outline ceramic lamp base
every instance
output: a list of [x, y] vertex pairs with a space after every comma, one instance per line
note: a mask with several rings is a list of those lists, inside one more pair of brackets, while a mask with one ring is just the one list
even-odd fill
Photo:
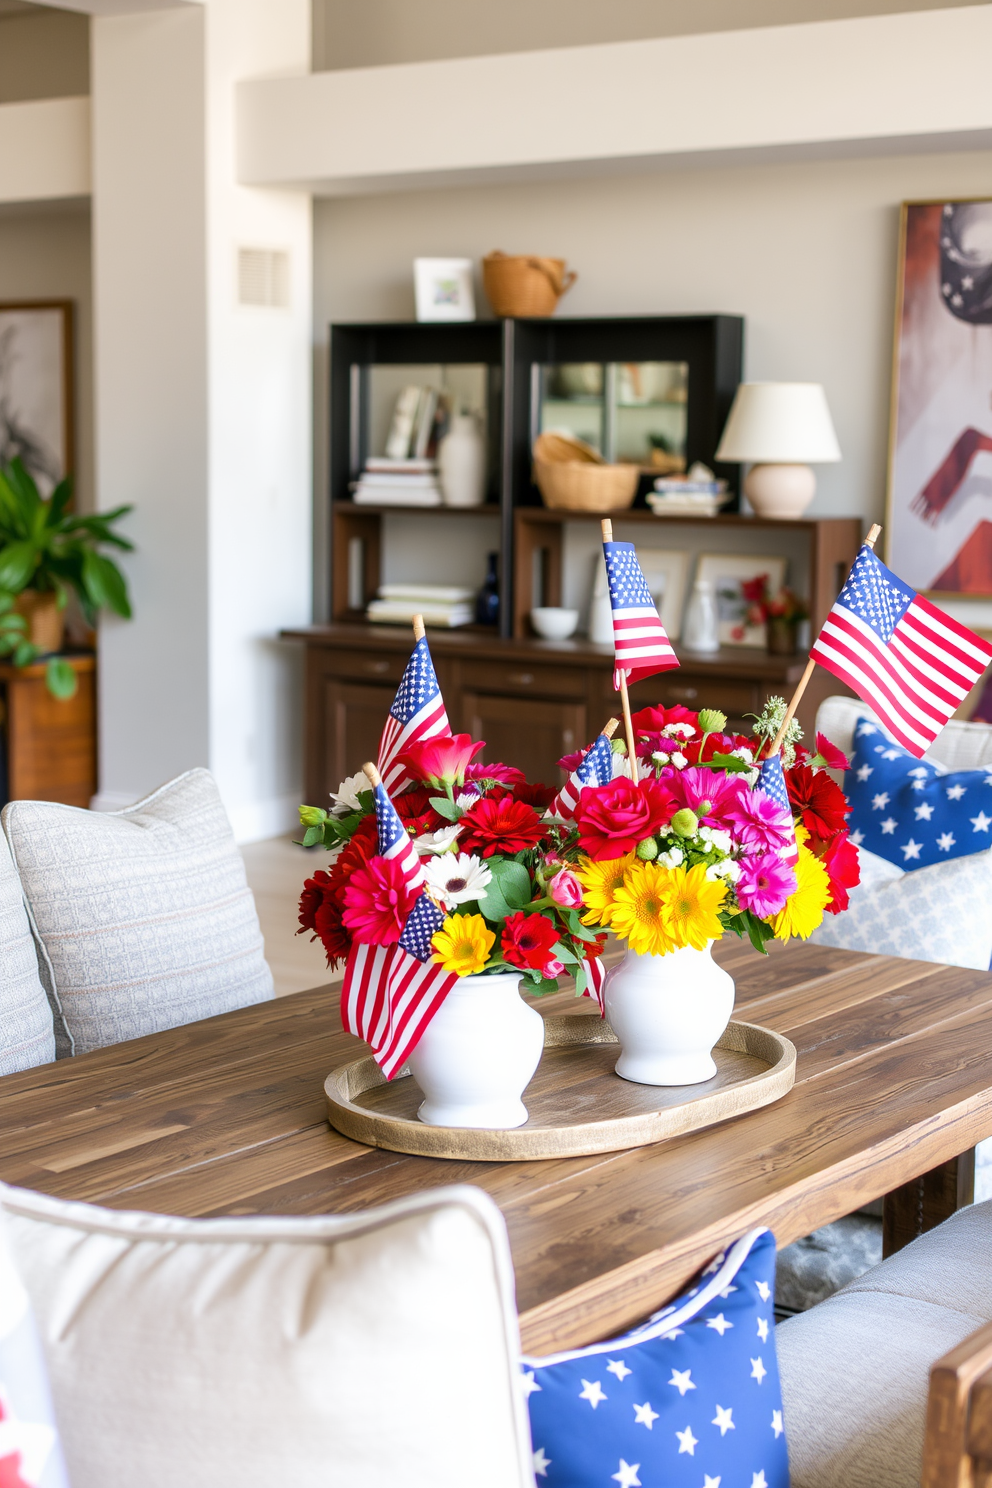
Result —
[[794, 519], [802, 516], [810, 505], [815, 494], [816, 480], [814, 472], [807, 464], [768, 464], [753, 465], [744, 482], [744, 491], [756, 515], [763, 518]]

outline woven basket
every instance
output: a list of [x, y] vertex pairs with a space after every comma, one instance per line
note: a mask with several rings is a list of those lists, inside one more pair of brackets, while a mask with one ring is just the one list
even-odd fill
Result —
[[531, 256], [508, 256], [498, 251], [488, 255], [482, 260], [483, 284], [494, 313], [499, 317], [544, 317], [552, 315], [560, 298], [577, 279], [575, 271], [566, 271], [564, 260]]
[[632, 504], [637, 490], [640, 471], [636, 465], [615, 465], [580, 462], [546, 462], [538, 460], [534, 464], [535, 480], [547, 508], [578, 511], [604, 512], [628, 509]]
[[534, 441], [532, 452], [535, 460], [544, 463], [591, 463], [601, 465], [605, 463], [603, 456], [590, 444], [567, 432], [555, 430], [542, 433]]

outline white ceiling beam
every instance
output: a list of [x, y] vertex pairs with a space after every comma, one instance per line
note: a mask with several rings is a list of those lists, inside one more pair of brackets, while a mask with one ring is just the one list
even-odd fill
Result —
[[748, 30], [245, 81], [238, 88], [239, 178], [246, 185], [302, 187], [329, 195], [582, 174], [611, 169], [711, 161], [992, 146], [992, 94], [987, 67], [992, 50], [992, 4]]

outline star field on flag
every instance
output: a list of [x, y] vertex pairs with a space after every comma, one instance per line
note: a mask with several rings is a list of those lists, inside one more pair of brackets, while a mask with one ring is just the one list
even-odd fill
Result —
[[627, 684], [680, 665], [663, 626], [638, 562], [634, 545], [627, 542], [608, 541], [603, 543], [613, 618], [615, 654], [614, 689], [619, 690], [621, 673], [626, 674]]
[[377, 768], [387, 791], [395, 793], [413, 781], [404, 764], [398, 762], [398, 755], [412, 743], [451, 732], [440, 690], [426, 638], [422, 636], [416, 643], [400, 683], [380, 741]]

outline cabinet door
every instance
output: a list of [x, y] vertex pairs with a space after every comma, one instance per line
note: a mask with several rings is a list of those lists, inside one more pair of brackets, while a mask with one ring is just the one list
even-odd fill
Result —
[[323, 677], [323, 731], [326, 747], [322, 768], [318, 766], [319, 793], [307, 804], [327, 806], [327, 793], [337, 789], [341, 781], [359, 770], [365, 762], [376, 760], [383, 727], [395, 695], [395, 687], [350, 682], [332, 677]]
[[484, 695], [466, 689], [462, 695], [462, 726], [473, 738], [486, 740], [485, 759], [507, 763], [521, 769], [529, 781], [558, 785], [565, 778], [556, 764], [559, 758], [586, 743], [586, 706], [581, 703]]

